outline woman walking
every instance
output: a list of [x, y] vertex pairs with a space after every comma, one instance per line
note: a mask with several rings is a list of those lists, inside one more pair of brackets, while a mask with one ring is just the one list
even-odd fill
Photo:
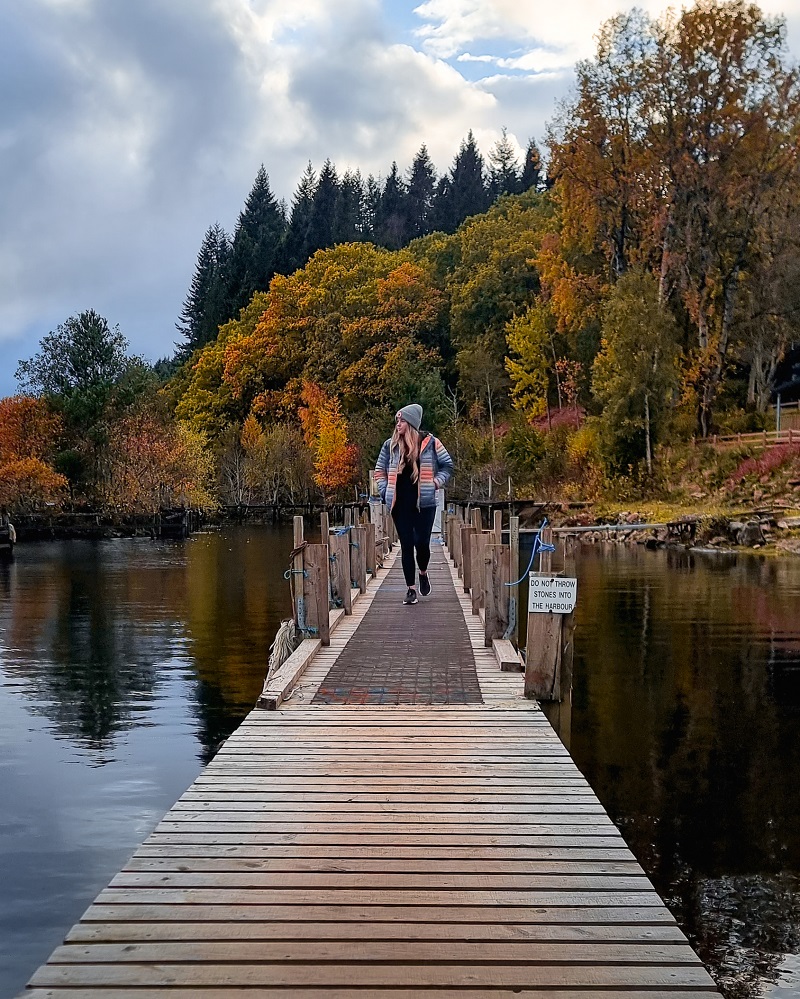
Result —
[[423, 410], [419, 404], [411, 404], [397, 411], [394, 434], [383, 444], [374, 473], [381, 497], [391, 512], [401, 546], [401, 559], [407, 590], [403, 603], [411, 605], [418, 602], [416, 584], [416, 569], [419, 568], [419, 594], [424, 597], [430, 595], [431, 587], [427, 571], [430, 558], [430, 540], [437, 507], [436, 491], [444, 486], [452, 474], [453, 464], [448, 452], [437, 438], [430, 434], [423, 435], [420, 430]]

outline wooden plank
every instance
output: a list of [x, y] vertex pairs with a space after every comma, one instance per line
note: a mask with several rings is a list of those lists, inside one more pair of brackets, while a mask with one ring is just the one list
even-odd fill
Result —
[[259, 697], [256, 706], [261, 709], [276, 710], [289, 692], [296, 684], [301, 675], [322, 645], [321, 640], [317, 638], [302, 640], [297, 648], [273, 675]]
[[82, 924], [126, 922], [258, 922], [286, 923], [301, 920], [307, 922], [320, 921], [342, 926], [368, 924], [371, 929], [374, 925], [413, 922], [438, 925], [474, 924], [484, 922], [490, 917], [493, 925], [621, 926], [630, 925], [645, 928], [653, 926], [675, 926], [675, 920], [664, 906], [560, 906], [556, 909], [525, 906], [494, 906], [490, 909], [477, 905], [461, 905], [417, 906], [409, 903], [397, 905], [324, 905], [316, 903], [301, 907], [272, 900], [265, 904], [232, 905], [218, 902], [194, 904], [189, 912], [186, 905], [148, 900], [142, 903], [120, 902], [108, 905], [98, 899], [83, 915]]
[[[368, 996], [389, 999], [516, 999], [520, 996], [534, 997], [541, 994], [536, 990], [523, 987], [510, 988], [437, 988], [430, 990], [416, 987], [412, 989], [372, 986]], [[264, 986], [227, 988], [221, 987], [161, 988], [156, 986], [148, 988], [147, 999], [217, 999], [229, 995], [238, 999], [286, 999], [286, 989]], [[708, 991], [676, 989], [642, 991], [627, 988], [623, 991], [604, 989], [602, 993], [603, 999], [708, 999]], [[334, 988], [316, 986], [311, 988], [292, 988], [291, 999], [353, 999], [353, 991], [348, 987]], [[76, 990], [50, 987], [46, 989], [30, 989], [23, 994], [34, 999], [76, 999]], [[142, 999], [142, 991], [138, 987], [103, 988], [100, 996], [104, 999]], [[554, 995], [559, 999], [586, 999], [592, 992], [559, 989]], [[84, 992], [83, 996], [98, 994], [94, 992]]]
[[493, 639], [492, 644], [493, 651], [501, 671], [514, 672], [524, 672], [525, 666], [519, 654], [511, 641], [504, 639]]
[[[677, 926], [664, 925], [570, 924], [528, 924], [427, 922], [375, 922], [368, 927], [370, 940], [435, 941], [457, 940], [477, 943], [508, 940], [597, 943], [601, 942], [622, 943], [629, 941], [646, 947], [653, 943], [683, 943], [685, 938]], [[70, 943], [115, 942], [133, 941], [226, 940], [361, 940], [364, 935], [364, 927], [358, 922], [299, 922], [288, 925], [283, 922], [246, 922], [231, 919], [205, 922], [83, 922], [73, 928], [66, 939]]]
[[[310, 941], [286, 940], [278, 942], [227, 941], [223, 943], [184, 941], [109, 943], [73, 943], [60, 946], [53, 952], [52, 961], [57, 964], [140, 964], [168, 962], [186, 964], [236, 962], [241, 963], [297, 963], [311, 966], [319, 962], [360, 965], [375, 962], [434, 962], [442, 958], [441, 942], [417, 940], [411, 955], [405, 941], [342, 940], [328, 941], [323, 939]], [[500, 942], [485, 941], [478, 958], [472, 941], [451, 940], [447, 949], [448, 960], [467, 966], [476, 964], [524, 962], [530, 966], [568, 963], [574, 967], [589, 964], [601, 966], [607, 964], [685, 966], [693, 964], [694, 954], [686, 943], [637, 943], [532, 941], [526, 938]]]
[[455, 964], [366, 964], [227, 964], [180, 965], [159, 962], [152, 965], [141, 964], [85, 965], [46, 965], [34, 974], [30, 984], [36, 987], [56, 987], [66, 984], [82, 987], [131, 985], [144, 988], [177, 981], [186, 986], [226, 987], [264, 985], [285, 987], [334, 986], [356, 988], [397, 985], [432, 987], [444, 986], [457, 987], [468, 982], [472, 986], [523, 986], [528, 988], [551, 989], [567, 986], [575, 988], [600, 988], [636, 986], [642, 988], [689, 987], [714, 989], [710, 977], [700, 966], [663, 968], [654, 966], [634, 967], [620, 965], [586, 966], [473, 964], [466, 966]]

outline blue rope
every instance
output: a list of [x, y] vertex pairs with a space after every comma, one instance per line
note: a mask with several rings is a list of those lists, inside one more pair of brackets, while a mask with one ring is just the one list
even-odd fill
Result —
[[537, 555], [548, 552], [556, 552], [555, 546], [541, 541], [541, 533], [548, 523], [547, 518], [545, 517], [539, 530], [535, 533], [532, 548], [530, 560], [527, 568], [521, 577], [516, 582], [504, 584], [507, 586], [515, 586], [520, 584], [528, 575]]

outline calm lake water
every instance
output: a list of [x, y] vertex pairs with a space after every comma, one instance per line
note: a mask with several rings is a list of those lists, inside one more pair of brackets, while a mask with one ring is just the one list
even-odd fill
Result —
[[[290, 604], [284, 574], [291, 545], [291, 529], [242, 527], [196, 535], [184, 543], [141, 540], [21, 544], [15, 562], [0, 569], [0, 996], [13, 996], [202, 768], [255, 702], [263, 682], [270, 643]], [[579, 549], [575, 671], [570, 743], [573, 755], [728, 997], [800, 996], [800, 560], [658, 552], [604, 545]]]

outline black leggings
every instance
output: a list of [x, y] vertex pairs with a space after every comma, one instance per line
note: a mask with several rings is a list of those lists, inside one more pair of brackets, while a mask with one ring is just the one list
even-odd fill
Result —
[[414, 586], [416, 581], [415, 554], [416, 548], [416, 564], [423, 573], [427, 570], [430, 558], [430, 539], [437, 507], [428, 507], [418, 510], [414, 507], [395, 507], [392, 511], [392, 517], [394, 521], [401, 547], [401, 559], [406, 585], [410, 587]]

